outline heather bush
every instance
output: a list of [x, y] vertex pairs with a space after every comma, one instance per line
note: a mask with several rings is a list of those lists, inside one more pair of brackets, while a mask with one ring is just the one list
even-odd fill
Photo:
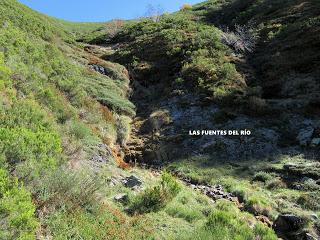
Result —
[[273, 179], [275, 177], [271, 174], [266, 172], [260, 171], [259, 172], [255, 174], [253, 180], [256, 181], [266, 182]]
[[[214, 97], [219, 100], [226, 98], [233, 99], [237, 95], [241, 95], [245, 86], [242, 76], [237, 71], [234, 65], [226, 57], [227, 53], [227, 49], [225, 45], [221, 43], [220, 32], [217, 28], [201, 23], [194, 21], [191, 16], [186, 13], [182, 12], [181, 13], [169, 16], [163, 15], [157, 23], [147, 19], [126, 24], [123, 31], [118, 34], [117, 39], [127, 42], [131, 40], [129, 44], [115, 54], [115, 58], [121, 62], [130, 65], [135, 73], [145, 81], [147, 78], [146, 84], [156, 84], [170, 81], [165, 84], [172, 85], [176, 84], [176, 79], [182, 79], [178, 81], [184, 85], [195, 87], [198, 91], [202, 91]], [[148, 63], [152, 63], [148, 70], [139, 68], [139, 62]], [[161, 59], [165, 59], [171, 68], [162, 68]], [[159, 44], [163, 47], [158, 48]]]
[[153, 187], [148, 188], [134, 198], [131, 203], [129, 208], [131, 213], [137, 213], [141, 214], [150, 212], [154, 211], [158, 211], [162, 208], [169, 202], [178, 194], [181, 189], [181, 187], [178, 182], [174, 178], [174, 177], [167, 173], [162, 173], [161, 180], [159, 184]]
[[49, 207], [54, 210], [64, 209], [66, 211], [71, 212], [80, 207], [83, 208], [89, 208], [98, 203], [98, 199], [97, 192], [102, 186], [101, 182], [100, 182], [98, 177], [93, 175], [90, 171], [83, 171], [74, 172], [69, 169], [65, 167], [61, 167], [54, 171], [48, 171], [44, 177], [33, 182], [33, 190], [35, 195], [37, 195], [37, 199], [42, 207]]
[[38, 169], [34, 169], [34, 173], [40, 171], [44, 168], [51, 168], [57, 166], [57, 159], [61, 151], [61, 144], [59, 136], [55, 133], [50, 132], [41, 130], [35, 132], [25, 128], [0, 128], [0, 152], [5, 155], [8, 164], [14, 169], [16, 164], [32, 162], [40, 166]]
[[319, 211], [320, 209], [320, 193], [319, 191], [315, 191], [313, 192], [300, 194], [302, 195], [298, 198], [297, 203], [302, 206], [302, 208], [311, 210], [315, 211]]
[[0, 239], [13, 240], [30, 240], [35, 239], [35, 232], [38, 226], [38, 222], [35, 217], [35, 211], [36, 209], [32, 201], [31, 194], [15, 179], [9, 176], [8, 172], [2, 168], [0, 168], [0, 234]]

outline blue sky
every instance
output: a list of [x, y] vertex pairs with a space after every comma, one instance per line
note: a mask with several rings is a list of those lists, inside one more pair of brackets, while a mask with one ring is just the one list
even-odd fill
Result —
[[202, 0], [18, 0], [22, 3], [33, 9], [51, 16], [57, 17], [63, 19], [72, 21], [93, 22], [104, 21], [117, 18], [124, 19], [130, 19], [144, 16], [147, 10], [147, 6], [151, 4], [155, 6], [159, 6], [167, 12], [172, 12], [178, 10], [184, 3], [188, 3], [192, 4], [200, 2]]

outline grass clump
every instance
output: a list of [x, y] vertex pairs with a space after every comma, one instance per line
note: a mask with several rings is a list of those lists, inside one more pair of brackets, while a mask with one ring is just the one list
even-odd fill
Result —
[[175, 199], [166, 206], [165, 211], [167, 214], [175, 218], [179, 218], [184, 220], [188, 222], [188, 223], [192, 223], [196, 224], [200, 220], [204, 220], [208, 214], [212, 211], [212, 207], [207, 205], [209, 205], [208, 199], [204, 196], [198, 193], [193, 192], [188, 189], [182, 189]]
[[286, 188], [286, 184], [280, 179], [282, 178], [277, 177], [275, 178], [274, 178], [266, 182], [266, 188], [272, 190], [283, 188]]
[[252, 216], [241, 213], [239, 209], [233, 204], [229, 202], [222, 200], [224, 201], [219, 201], [215, 207], [215, 210], [210, 214], [206, 223], [191, 236], [184, 238], [185, 239], [220, 239], [224, 240], [233, 239], [258, 239], [273, 240], [277, 239], [275, 233], [269, 228], [261, 224], [256, 223], [253, 229], [249, 227], [249, 223], [252, 219]]
[[191, 223], [203, 218], [203, 214], [196, 209], [192, 209], [194, 208], [190, 206], [173, 203], [174, 204], [171, 204], [167, 207], [166, 212], [167, 213], [171, 216], [177, 218], [181, 218]]
[[273, 179], [275, 177], [271, 174], [266, 172], [261, 171], [257, 173], [256, 173], [253, 178], [254, 181], [259, 181], [264, 182], [264, 183]]
[[319, 211], [320, 209], [320, 192], [318, 191], [314, 192], [304, 193], [297, 199], [297, 203], [302, 206], [302, 208], [315, 211]]
[[165, 206], [178, 194], [181, 189], [180, 185], [174, 178], [174, 177], [167, 173], [162, 173], [161, 180], [159, 184], [153, 187], [147, 189], [133, 199], [129, 207], [130, 212], [139, 214], [146, 213], [154, 211], [158, 211]]

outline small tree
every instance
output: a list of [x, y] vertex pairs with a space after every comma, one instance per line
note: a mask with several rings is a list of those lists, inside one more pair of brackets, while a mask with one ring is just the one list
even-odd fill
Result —
[[188, 11], [192, 10], [192, 5], [190, 4], [183, 4], [181, 8], [179, 9], [182, 11]]
[[163, 7], [160, 5], [155, 6], [151, 4], [150, 3], [147, 7], [147, 12], [146, 10], [145, 16], [150, 18], [155, 22], [161, 21], [160, 20], [161, 15], [163, 15], [164, 11]]
[[235, 31], [232, 31], [228, 28], [226, 28], [222, 34], [222, 41], [227, 45], [232, 48], [237, 52], [243, 52], [241, 53], [248, 52], [253, 52], [254, 49], [256, 44], [256, 37], [254, 34], [253, 30], [252, 23], [250, 23], [246, 25], [235, 25], [234, 30]]
[[108, 35], [112, 38], [116, 36], [120, 31], [122, 28], [124, 24], [124, 21], [120, 19], [115, 19], [113, 20], [109, 23], [108, 23], [107, 27], [107, 31]]

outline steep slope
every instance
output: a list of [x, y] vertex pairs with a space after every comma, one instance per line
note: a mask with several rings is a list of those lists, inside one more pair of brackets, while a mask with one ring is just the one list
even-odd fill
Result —
[[[224, 30], [212, 25], [220, 23], [215, 17], [218, 11], [227, 12], [237, 1], [209, 1], [192, 7], [186, 7], [174, 14], [165, 14], [155, 21], [149, 18], [126, 22], [115, 20], [108, 23], [72, 23], [59, 20], [37, 13], [13, 0], [3, 0], [0, 5], [0, 155], [0, 239], [217, 239], [277, 239], [275, 232], [285, 239], [301, 239], [317, 237], [319, 229], [319, 164], [316, 159], [319, 147], [309, 148], [318, 136], [319, 123], [312, 113], [310, 120], [299, 113], [284, 112], [274, 120], [274, 109], [270, 109], [258, 88], [267, 89], [254, 74], [259, 70], [250, 61], [250, 56], [234, 49], [223, 40]], [[190, 136], [189, 129], [250, 129], [252, 136]], [[266, 48], [261, 42], [251, 54], [261, 56]], [[231, 28], [234, 23], [245, 24], [228, 19], [223, 22]], [[275, 19], [272, 7], [270, 20], [262, 18], [261, 23]], [[307, 17], [311, 18], [317, 13], [316, 6]], [[269, 1], [260, 1], [256, 4], [261, 7]], [[257, 11], [250, 11], [253, 17], [258, 16]], [[312, 67], [311, 76], [317, 70]], [[281, 5], [285, 8], [292, 2]], [[301, 148], [299, 142], [307, 146]]]
[[[85, 209], [96, 202], [95, 194], [99, 180], [94, 178], [94, 172], [113, 159], [113, 154], [117, 154], [117, 145], [124, 140], [130, 127], [126, 124], [128, 116], [134, 115], [134, 106], [127, 98], [129, 81], [127, 77], [125, 68], [119, 65], [102, 61], [114, 74], [110, 77], [97, 73], [89, 68], [94, 56], [86, 53], [81, 45], [76, 45], [69, 31], [74, 31], [75, 25], [56, 20], [35, 12], [15, 1], [7, 0], [0, 3], [0, 44], [1, 48], [0, 55], [1, 72], [0, 87], [1, 91], [0, 106], [0, 130], [1, 186], [0, 190], [1, 208], [1, 239], [34, 239], [36, 231], [39, 238], [60, 235], [59, 230], [48, 227], [58, 223], [73, 213], [83, 217], [93, 218]], [[97, 29], [102, 24], [79, 24], [80, 34], [91, 29]], [[102, 218], [111, 216], [102, 211], [97, 214]], [[98, 224], [91, 220], [92, 228]], [[86, 189], [79, 190], [87, 185]], [[62, 237], [67, 238], [69, 233]], [[77, 213], [72, 209], [77, 208]]]
[[[244, 26], [251, 25], [258, 36], [256, 49], [249, 57], [249, 62], [255, 68], [256, 81], [250, 83], [252, 85], [262, 87], [262, 94], [263, 98], [291, 99], [287, 107], [293, 109], [306, 107], [313, 112], [318, 112], [319, 86], [319, 52], [320, 48], [319, 43], [319, 33], [320, 27], [319, 22], [320, 6], [318, 1], [275, 1], [267, 0], [259, 2], [254, 1], [222, 1], [219, 5], [211, 3], [204, 4], [197, 6], [195, 10], [208, 21], [220, 26], [228, 27], [232, 29], [237, 25]], [[202, 14], [204, 8], [206, 11]]]
[[[5, 0], [0, 3], [0, 44], [1, 48], [0, 59], [0, 183], [0, 239], [146, 239], [163, 238], [188, 239], [191, 233], [210, 234], [205, 227], [204, 222], [208, 222], [214, 232], [219, 230], [215, 228], [215, 223], [225, 224], [207, 218], [209, 212], [214, 211], [217, 216], [227, 214], [230, 221], [236, 217], [238, 231], [245, 231], [248, 236], [274, 236], [273, 232], [260, 224], [251, 216], [245, 216], [227, 202], [221, 202], [219, 206], [208, 206], [210, 199], [190, 189], [166, 173], [161, 175], [157, 172], [132, 168], [122, 160], [122, 152], [130, 133], [130, 118], [135, 117], [135, 107], [128, 99], [130, 92], [128, 73], [124, 66], [101, 59], [101, 55], [112, 54], [113, 49], [75, 42], [79, 39], [91, 42], [105, 31], [101, 26], [109, 28], [111, 24], [82, 24], [65, 22], [37, 13], [13, 0]], [[256, 224], [255, 231], [249, 230], [249, 225], [240, 221], [242, 216]], [[182, 229], [176, 230], [177, 221]], [[142, 189], [131, 184], [142, 185]]]
[[[302, 239], [306, 237], [318, 235], [318, 217], [312, 217], [319, 212], [319, 205], [314, 204], [319, 198], [319, 176], [311, 172], [318, 171], [319, 139], [319, 121], [317, 104], [319, 83], [317, 62], [319, 50], [318, 27], [319, 6], [317, 1], [275, 1], [208, 1], [180, 11], [171, 15], [164, 15], [157, 21], [146, 19], [128, 23], [116, 36], [106, 36], [105, 44], [112, 44], [116, 52], [104, 54], [103, 59], [120, 62], [128, 67], [132, 81], [133, 92], [132, 101], [137, 105], [137, 116], [134, 120], [132, 136], [128, 143], [126, 158], [127, 162], [142, 163], [168, 168], [177, 175], [194, 183], [221, 184], [230, 192], [234, 193], [244, 203], [244, 209], [259, 218], [274, 221], [273, 227], [281, 237], [288, 239]], [[223, 133], [218, 136], [202, 135], [200, 130], [251, 130], [251, 135], [231, 136]], [[293, 219], [301, 223], [292, 228], [283, 226]]]

